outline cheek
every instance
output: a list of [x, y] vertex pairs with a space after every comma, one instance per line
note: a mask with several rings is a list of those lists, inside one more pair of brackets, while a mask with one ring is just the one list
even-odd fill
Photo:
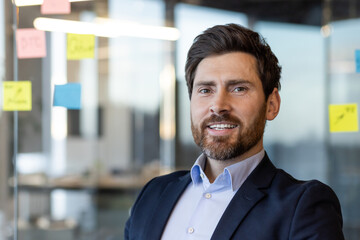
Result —
[[266, 110], [266, 105], [254, 105], [248, 108], [243, 111], [243, 118], [242, 118], [245, 125], [249, 126], [253, 124], [254, 124], [254, 122], [258, 121], [259, 117], [264, 118], [265, 118]]
[[207, 116], [208, 112], [206, 107], [198, 103], [196, 103], [192, 102], [190, 105], [190, 112], [191, 120], [195, 126], [199, 125], [203, 120]]
[[249, 123], [253, 122], [256, 118], [258, 114], [258, 106], [256, 106], [253, 104], [241, 104], [241, 106], [237, 107], [236, 112], [232, 113], [245, 125], [249, 125]]

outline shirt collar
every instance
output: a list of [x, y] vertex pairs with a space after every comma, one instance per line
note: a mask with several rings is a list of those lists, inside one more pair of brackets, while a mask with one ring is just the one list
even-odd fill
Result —
[[201, 183], [206, 176], [203, 170], [205, 166], [206, 160], [206, 156], [205, 154], [201, 154], [197, 159], [194, 164], [190, 171], [193, 184], [195, 185]]
[[[237, 191], [250, 174], [256, 167], [266, 154], [263, 148], [260, 152], [244, 160], [237, 163], [231, 165], [225, 168], [223, 173], [218, 176], [214, 182], [214, 184], [222, 184], [222, 185], [226, 184], [230, 185], [233, 191]], [[205, 189], [211, 185], [203, 170], [205, 166], [206, 160], [207, 159], [205, 154], [201, 154], [195, 162], [190, 172], [192, 181], [194, 185], [198, 184], [203, 183]]]

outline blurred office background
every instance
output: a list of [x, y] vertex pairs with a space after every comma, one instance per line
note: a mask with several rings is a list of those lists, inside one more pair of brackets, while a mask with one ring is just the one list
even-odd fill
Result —
[[[356, 0], [244, 0], [94, 0], [90, 1], [72, 1], [69, 15], [40, 15], [40, 5], [19, 6], [19, 28], [34, 28], [34, 21], [40, 17], [93, 23], [108, 22], [108, 32], [114, 33], [113, 37], [96, 36], [95, 58], [75, 61], [66, 59], [66, 34], [45, 21], [53, 31], [46, 31], [47, 57], [40, 59], [19, 59], [18, 79], [32, 81], [32, 111], [18, 113], [18, 139], [14, 138], [14, 113], [0, 110], [0, 240], [14, 239], [14, 188], [13, 143], [18, 140], [17, 166], [18, 172], [18, 238], [22, 240], [41, 239], [87, 239], [123, 239], [123, 229], [131, 207], [141, 187], [152, 177], [179, 169], [190, 168], [200, 151], [192, 141], [189, 116], [189, 102], [184, 75], [184, 67], [187, 51], [194, 37], [207, 28], [217, 24], [238, 23], [260, 32], [268, 41], [283, 67], [280, 116], [268, 123], [265, 134], [265, 148], [276, 165], [300, 179], [318, 179], [330, 185], [338, 195], [342, 206], [345, 237], [349, 240], [360, 240], [360, 132], [329, 133], [328, 105], [335, 104], [360, 103], [360, 73], [355, 72], [355, 50], [360, 48], [360, 2]], [[13, 6], [11, 0], [0, 0], [0, 82], [14, 79]], [[54, 84], [82, 83], [82, 110], [71, 110], [52, 106]], [[167, 27], [164, 35], [154, 33], [154, 26]]]

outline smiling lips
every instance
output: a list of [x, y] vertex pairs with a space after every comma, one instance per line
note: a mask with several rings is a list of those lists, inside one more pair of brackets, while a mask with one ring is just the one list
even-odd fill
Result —
[[220, 130], [224, 130], [236, 128], [239, 125], [231, 124], [226, 124], [218, 123], [214, 123], [209, 125], [208, 124], [208, 128], [210, 128], [210, 129], [219, 131]]

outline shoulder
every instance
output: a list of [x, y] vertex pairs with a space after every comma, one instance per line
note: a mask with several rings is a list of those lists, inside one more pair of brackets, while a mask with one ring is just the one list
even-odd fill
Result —
[[295, 191], [303, 194], [308, 192], [312, 192], [317, 195], [319, 194], [317, 193], [326, 193], [331, 196], [336, 196], [333, 190], [326, 184], [317, 180], [299, 180], [295, 178], [283, 170], [281, 169], [276, 169], [276, 173], [273, 182], [275, 185], [281, 188], [287, 189], [291, 192]]
[[335, 193], [328, 185], [316, 180], [312, 180], [310, 181], [298, 181], [296, 190], [297, 194], [294, 203], [295, 207], [291, 224], [291, 230], [290, 232], [293, 237], [301, 235], [303, 239], [311, 239], [317, 237], [316, 239], [335, 239], [339, 240], [344, 238], [342, 231], [343, 223], [341, 208], [339, 201]]
[[184, 178], [188, 178], [186, 177], [189, 176], [189, 171], [177, 171], [164, 175], [158, 176], [150, 180], [142, 189], [139, 195], [138, 196], [138, 200], [143, 197], [145, 196], [158, 197], [166, 188], [170, 183], [174, 183], [178, 182]]
[[332, 192], [331, 188], [325, 184], [317, 180], [310, 180], [306, 181], [297, 179], [292, 176], [288, 173], [281, 169], [275, 167], [272, 163], [269, 157], [266, 154], [263, 159], [251, 174], [248, 179], [248, 181], [253, 183], [257, 187], [265, 189], [270, 188], [271, 191], [278, 191], [286, 193], [284, 194], [297, 193], [301, 193], [313, 189], [319, 189]]
[[272, 190], [270, 194], [275, 194], [277, 199], [283, 202], [287, 209], [289, 214], [291, 215], [290, 239], [297, 239], [298, 237], [302, 239], [344, 239], [342, 232], [342, 227], [343, 223], [340, 203], [334, 191], [327, 185], [317, 180], [303, 181], [296, 179], [281, 169], [276, 169], [276, 173], [273, 180], [271, 187]]
[[317, 180], [300, 180], [295, 178], [283, 170], [281, 169], [276, 169], [275, 173], [270, 186], [270, 193], [278, 195], [278, 197], [287, 201], [290, 201], [296, 204], [297, 203], [307, 202], [328, 201], [332, 202], [337, 209], [341, 208], [340, 207], [339, 201], [334, 191], [326, 184]]
[[185, 170], [181, 171], [177, 171], [167, 174], [158, 176], [154, 178], [147, 183], [144, 188], [150, 187], [153, 186], [162, 187], [160, 186], [166, 185], [171, 182], [176, 181], [180, 179], [185, 178], [189, 173], [189, 171]]
[[317, 180], [308, 180], [306, 181], [297, 179], [292, 176], [288, 173], [281, 169], [275, 167], [272, 163], [270, 159], [266, 154], [263, 159], [251, 174], [249, 177], [248, 181], [252, 183], [256, 186], [263, 189], [268, 189], [270, 194], [274, 194], [278, 197], [283, 198], [288, 200], [291, 198], [292, 200], [299, 199], [302, 194], [308, 193], [317, 192], [316, 196], [323, 192], [325, 196], [335, 197], [337, 199], [335, 194], [331, 188], [327, 185]]
[[[148, 227], [155, 215], [157, 215], [158, 206], [163, 203], [159, 201], [165, 195], [165, 192], [171, 189], [173, 193], [180, 192], [180, 182], [187, 183], [190, 178], [188, 172], [190, 171], [179, 171], [168, 174], [156, 177], [151, 180], [143, 187], [131, 209], [130, 216], [126, 223], [125, 230], [125, 239], [145, 239], [144, 237], [145, 231]], [[172, 184], [177, 183], [179, 184]]]
[[265, 158], [256, 175], [256, 178], [262, 180], [257, 180], [257, 185], [267, 188], [268, 186], [268, 194], [278, 201], [290, 204], [294, 207], [298, 206], [303, 206], [307, 204], [323, 202], [331, 203], [336, 210], [340, 210], [340, 206], [339, 201], [334, 191], [327, 185], [317, 180], [308, 180], [306, 181], [297, 179], [292, 176], [288, 173], [281, 169], [276, 168], [271, 162], [270, 159], [265, 157]]
[[173, 184], [173, 183], [182, 182], [180, 181], [182, 178], [186, 178], [188, 171], [177, 171], [172, 173], [164, 175], [159, 176], [154, 178], [147, 183], [145, 185], [141, 190], [137, 197], [132, 209], [133, 210], [140, 206], [148, 206], [154, 202], [158, 201], [158, 200], [168, 188], [169, 184], [173, 188], [177, 188], [177, 184]]
[[189, 170], [182, 170], [180, 171], [176, 171], [168, 174], [162, 175], [159, 176], [154, 178], [153, 180], [158, 181], [166, 181], [173, 180], [186, 176], [189, 172]]

